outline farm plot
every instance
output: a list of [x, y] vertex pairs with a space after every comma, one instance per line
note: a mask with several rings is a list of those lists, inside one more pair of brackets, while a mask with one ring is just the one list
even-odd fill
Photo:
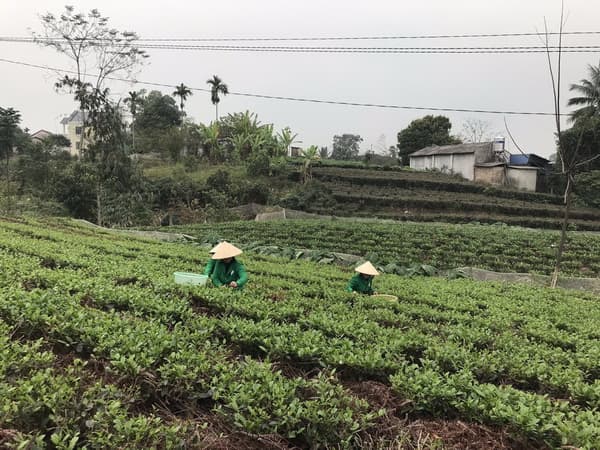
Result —
[[[207, 251], [197, 246], [157, 243], [82, 229], [69, 222], [0, 221], [0, 382], [3, 393], [0, 423], [2, 438], [15, 445], [61, 448], [101, 448], [264, 447], [375, 446], [376, 442], [416, 447], [416, 429], [466, 422], [471, 442], [489, 436], [478, 448], [543, 448], [569, 445], [592, 449], [600, 445], [599, 297], [572, 292], [465, 280], [410, 279], [386, 275], [377, 280], [378, 290], [399, 296], [397, 304], [343, 292], [350, 272], [339, 268], [248, 254], [243, 256], [252, 280], [243, 292], [173, 285], [173, 270], [198, 271]], [[427, 444], [433, 447], [440, 435], [444, 444], [455, 445], [436, 429]]]
[[[307, 202], [301, 206], [307, 211], [327, 215], [362, 217], [373, 217], [424, 222], [438, 221], [452, 223], [467, 223], [475, 220], [484, 223], [504, 222], [508, 224], [547, 229], [561, 229], [561, 197], [548, 194], [521, 191], [475, 183], [438, 173], [418, 172], [408, 170], [390, 171], [326, 167], [315, 168], [314, 177], [321, 182], [324, 190], [330, 192], [330, 202], [326, 204], [314, 204]], [[582, 231], [600, 231], [600, 210], [591, 208], [573, 208], [571, 225]]]
[[[394, 263], [401, 266], [426, 263], [441, 269], [449, 269], [468, 266], [503, 272], [523, 272], [548, 274], [552, 272], [559, 232], [531, 230], [501, 226], [400, 223], [385, 223], [346, 221], [277, 221], [273, 222], [233, 222], [218, 224], [169, 227], [198, 237], [201, 241], [218, 237], [225, 238], [247, 245], [255, 243], [347, 253], [364, 256], [380, 264]], [[571, 276], [595, 277], [600, 275], [600, 235], [592, 233], [570, 232], [562, 271]]]

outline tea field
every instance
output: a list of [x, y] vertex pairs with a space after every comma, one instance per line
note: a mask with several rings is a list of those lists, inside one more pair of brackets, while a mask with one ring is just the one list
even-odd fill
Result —
[[[200, 271], [207, 258], [207, 246], [159, 243], [81, 226], [66, 220], [4, 219], [0, 226], [0, 446], [20, 448], [447, 448], [600, 448], [600, 298], [589, 294], [521, 285], [385, 275], [375, 279], [377, 291], [398, 295], [398, 303], [345, 293], [350, 269], [245, 253], [241, 258], [251, 277], [245, 291], [174, 285], [172, 271]], [[316, 237], [324, 245], [339, 245], [352, 239], [338, 235]], [[235, 223], [229, 237], [224, 227], [218, 231], [235, 242]], [[570, 261], [574, 268], [583, 264], [572, 252]], [[382, 251], [386, 241], [376, 241]]]
[[[542, 193], [522, 191], [505, 187], [494, 187], [439, 173], [404, 170], [375, 170], [344, 167], [316, 167], [312, 176], [321, 183], [321, 190], [329, 195], [329, 201], [307, 201], [301, 206], [305, 211], [327, 215], [359, 217], [373, 217], [424, 222], [468, 223], [474, 221], [485, 223], [503, 222], [512, 225], [549, 229], [561, 229], [562, 200], [560, 196]], [[572, 211], [572, 226], [579, 230], [600, 231], [600, 209], [576, 207]]]
[[[441, 269], [451, 269], [468, 266], [503, 272], [519, 272], [548, 274], [552, 272], [560, 235], [558, 231], [525, 229], [505, 226], [475, 225], [458, 225], [434, 223], [402, 223], [364, 222], [335, 220], [283, 221], [259, 222], [242, 221], [205, 225], [190, 225], [170, 227], [164, 229], [188, 233], [201, 241], [219, 238], [226, 238], [245, 245], [256, 244], [318, 250], [325, 252], [339, 252], [368, 257], [372, 261], [381, 265], [392, 264], [407, 266], [414, 264], [429, 264]], [[600, 233], [570, 232], [562, 266], [564, 273], [571, 276], [600, 277]]]

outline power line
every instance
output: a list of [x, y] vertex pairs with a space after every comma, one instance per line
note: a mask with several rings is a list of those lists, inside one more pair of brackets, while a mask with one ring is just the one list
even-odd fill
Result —
[[[377, 54], [498, 54], [502, 53], [521, 54], [556, 52], [571, 53], [600, 53], [600, 45], [552, 46], [507, 46], [473, 47], [367, 47], [281, 46], [252, 46], [210, 45], [157, 44], [143, 44], [135, 47], [142, 49], [213, 51], [240, 52], [267, 52], [300, 53], [344, 53]], [[0, 37], [0, 42], [38, 43], [31, 39], [25, 40], [18, 40]], [[59, 44], [69, 42], [62, 39], [48, 39], [43, 41], [48, 44]], [[91, 45], [102, 45], [102, 40], [90, 40]]]
[[412, 47], [312, 47], [252, 46], [195, 46], [173, 45], [142, 45], [136, 47], [142, 49], [183, 50], [208, 51], [244, 52], [268, 52], [291, 53], [340, 53], [363, 54], [500, 54], [511, 54], [556, 53], [560, 51], [564, 53], [600, 53], [599, 45], [550, 47], [540, 46], [518, 47]]
[[[378, 108], [391, 109], [428, 111], [447, 112], [458, 112], [488, 114], [516, 115], [539, 116], [553, 116], [556, 114], [549, 112], [506, 111], [460, 108], [425, 107], [415, 106], [405, 106], [384, 104], [352, 102], [348, 101], [339, 101], [294, 97], [269, 95], [229, 91], [229, 95], [257, 98], [321, 104]], [[63, 69], [0, 58], [0, 62], [41, 69], [57, 72], [76, 74], [77, 72], [70, 70]], [[178, 86], [169, 84], [126, 79], [114, 77], [106, 77], [107, 79], [129, 83], [159, 87], [175, 88]], [[211, 89], [189, 87], [192, 91], [211, 92]], [[561, 116], [568, 116], [571, 114], [561, 114]]]
[[[333, 36], [283, 37], [230, 37], [182, 38], [139, 38], [135, 41], [156, 42], [225, 42], [248, 41], [329, 41], [352, 40], [399, 40], [422, 39], [447, 39], [480, 38], [514, 37], [553, 36], [561, 34], [558, 32], [518, 32], [514, 33], [498, 33], [452, 34], [397, 35], [371, 36]], [[584, 35], [600, 35], [600, 31], [562, 31], [563, 36], [571, 35], [573, 36]], [[9, 36], [8, 38], [19, 39], [34, 39], [30, 37]]]

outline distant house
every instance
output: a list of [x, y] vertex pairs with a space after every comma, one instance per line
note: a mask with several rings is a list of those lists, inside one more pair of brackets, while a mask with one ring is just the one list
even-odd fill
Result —
[[437, 170], [447, 173], [458, 174], [468, 180], [494, 185], [511, 185], [516, 188], [530, 191], [543, 190], [545, 178], [551, 163], [546, 159], [534, 154], [522, 155], [510, 155], [505, 151], [503, 138], [496, 138], [493, 142], [460, 144], [443, 146], [430, 146], [410, 154], [410, 167], [416, 170]]
[[438, 170], [442, 172], [449, 173], [458, 174], [468, 180], [475, 181], [475, 166], [478, 164], [493, 162], [495, 157], [494, 146], [494, 142], [487, 142], [485, 143], [472, 143], [441, 146], [433, 146], [427, 147], [410, 154], [410, 168], [417, 170]]
[[71, 144], [69, 151], [72, 156], [81, 156], [81, 151], [86, 148], [90, 141], [84, 137], [82, 142], [82, 135], [84, 132], [84, 120], [85, 116], [83, 112], [79, 110], [74, 111], [68, 116], [62, 119], [60, 123], [63, 125], [63, 134], [70, 140]]
[[46, 130], [42, 129], [30, 134], [32, 141], [37, 142], [41, 142], [45, 140], [47, 138], [53, 135], [54, 134]]

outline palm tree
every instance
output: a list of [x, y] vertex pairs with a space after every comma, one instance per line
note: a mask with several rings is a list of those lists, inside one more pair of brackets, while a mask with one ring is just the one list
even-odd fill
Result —
[[578, 119], [596, 115], [600, 115], [600, 64], [596, 67], [588, 64], [589, 79], [582, 79], [579, 84], [572, 84], [569, 89], [580, 94], [580, 96], [570, 98], [568, 102], [569, 106], [575, 105], [579, 106], [584, 104], [584, 106], [574, 111], [571, 115], [570, 121], [575, 121]]
[[138, 92], [134, 91], [130, 91], [128, 96], [124, 101], [124, 103], [129, 104], [129, 108], [132, 115], [132, 122], [131, 126], [132, 136], [132, 143], [133, 151], [135, 154], [135, 120], [137, 112], [137, 106], [141, 104], [144, 91], [140, 91]]
[[207, 80], [207, 84], [211, 84], [211, 102], [215, 105], [216, 111], [216, 120], [218, 123], [218, 104], [220, 101], [219, 94], [228, 95], [228, 86], [222, 82], [222, 81], [217, 75], [213, 75], [212, 79]]
[[181, 98], [180, 99], [180, 108], [183, 115], [184, 113], [184, 104], [188, 97], [192, 95], [193, 95], [193, 93], [190, 88], [189, 88], [182, 83], [178, 86], [176, 86], [176, 90], [172, 93], [173, 96]]

